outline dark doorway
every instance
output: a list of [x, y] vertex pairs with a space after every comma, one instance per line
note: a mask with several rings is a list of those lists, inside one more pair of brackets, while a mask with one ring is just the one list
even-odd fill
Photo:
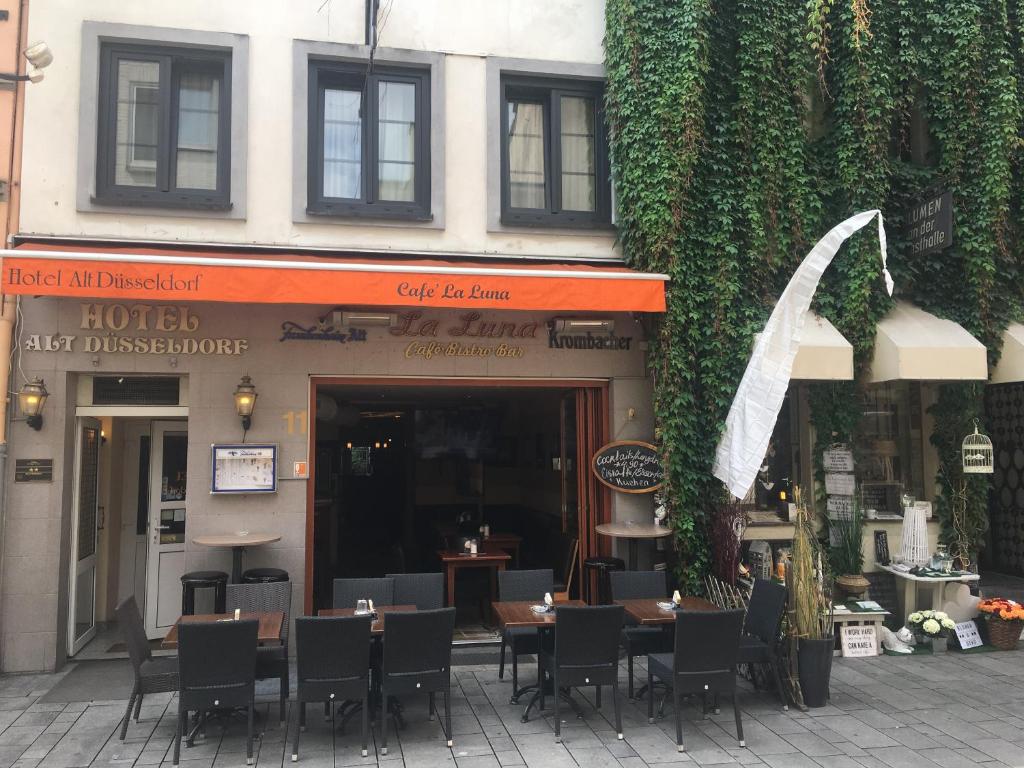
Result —
[[[521, 539], [508, 566], [553, 568], [557, 582], [566, 580], [580, 536], [580, 454], [588, 449], [578, 434], [578, 393], [586, 390], [569, 387], [419, 386], [358, 386], [330, 384], [316, 387], [316, 446], [313, 539], [313, 610], [330, 605], [333, 578], [382, 575], [393, 572], [440, 572], [439, 550], [460, 545], [462, 537], [476, 535], [485, 524], [492, 534], [510, 534]], [[487, 569], [461, 569], [455, 584], [460, 626], [487, 623], [490, 581]], [[572, 579], [577, 590], [578, 569]], [[595, 437], [604, 430], [592, 428]]]

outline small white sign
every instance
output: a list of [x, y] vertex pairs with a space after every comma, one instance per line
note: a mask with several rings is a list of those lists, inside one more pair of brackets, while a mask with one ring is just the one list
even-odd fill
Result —
[[823, 468], [826, 473], [850, 473], [854, 472], [854, 464], [852, 450], [840, 447], [830, 449], [823, 452]]
[[855, 477], [851, 474], [825, 474], [825, 481], [826, 493], [829, 495], [836, 495], [853, 496], [855, 492]]
[[977, 624], [972, 620], [955, 624], [955, 631], [959, 644], [962, 649], [966, 649], [983, 646], [983, 642], [978, 629]]
[[843, 519], [851, 519], [853, 512], [853, 496], [838, 496], [829, 496], [826, 501], [826, 507], [829, 518], [834, 520]]
[[878, 655], [878, 643], [875, 625], [863, 625], [861, 626], [842, 626], [841, 631], [841, 649], [843, 657], [872, 657]]

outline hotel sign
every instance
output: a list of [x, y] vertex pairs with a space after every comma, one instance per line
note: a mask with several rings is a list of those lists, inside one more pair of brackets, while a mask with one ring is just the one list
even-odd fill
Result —
[[[200, 319], [188, 306], [170, 305], [85, 303], [81, 305], [80, 327], [85, 334], [29, 334], [24, 341], [24, 352], [62, 352], [158, 354], [181, 355], [213, 355], [240, 356], [248, 350], [249, 341], [245, 339], [218, 337], [205, 337], [194, 335], [200, 328]], [[147, 335], [152, 332], [188, 334], [184, 337]]]

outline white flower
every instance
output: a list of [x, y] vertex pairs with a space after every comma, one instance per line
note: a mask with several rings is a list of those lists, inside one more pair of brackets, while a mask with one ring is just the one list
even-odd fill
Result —
[[948, 617], [941, 620], [940, 622], [943, 628], [950, 630], [954, 629], [956, 625], [954, 621]]
[[941, 622], [950, 618], [947, 613], [941, 611], [937, 611], [933, 613], [935, 619]]
[[941, 628], [939, 622], [933, 619], [926, 619], [922, 625], [922, 630], [929, 635], [934, 635], [940, 632]]
[[922, 616], [927, 619], [935, 618], [935, 612], [931, 610], [926, 610], [921, 612]]
[[920, 624], [924, 619], [924, 615], [920, 612], [913, 612], [908, 617], [908, 622], [915, 624]]

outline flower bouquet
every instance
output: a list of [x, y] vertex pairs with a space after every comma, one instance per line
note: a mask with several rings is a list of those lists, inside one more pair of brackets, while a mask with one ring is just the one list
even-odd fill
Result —
[[914, 633], [919, 642], [931, 642], [940, 639], [945, 639], [950, 631], [955, 628], [955, 622], [945, 613], [941, 611], [925, 610], [911, 613], [907, 618], [906, 626]]
[[1024, 606], [1012, 600], [1001, 598], [991, 598], [980, 601], [977, 607], [984, 618], [988, 633], [988, 638], [991, 645], [1002, 650], [1014, 650], [1024, 628]]

